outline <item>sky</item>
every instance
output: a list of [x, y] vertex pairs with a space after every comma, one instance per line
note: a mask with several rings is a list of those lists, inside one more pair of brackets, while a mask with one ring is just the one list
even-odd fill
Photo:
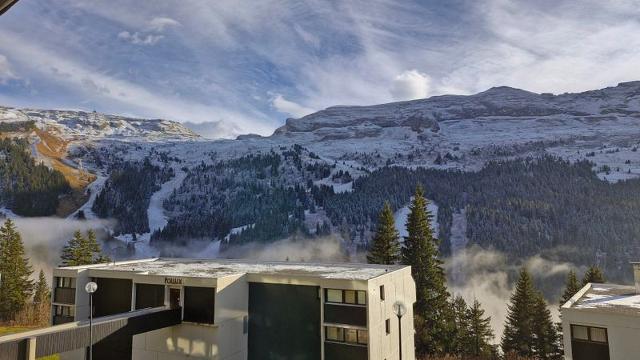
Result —
[[547, 0], [525, 1], [493, 0], [402, 1], [386, 0], [300, 0], [214, 1], [192, 0], [72, 0], [38, 1], [22, 0], [0, 18], [0, 105], [32, 108], [92, 110], [135, 117], [164, 118], [182, 122], [209, 137], [231, 137], [246, 133], [269, 135], [289, 117], [298, 117], [335, 105], [364, 105], [414, 99], [445, 94], [472, 94], [501, 84], [537, 92], [575, 92], [615, 85], [623, 81], [640, 80], [640, 0]]

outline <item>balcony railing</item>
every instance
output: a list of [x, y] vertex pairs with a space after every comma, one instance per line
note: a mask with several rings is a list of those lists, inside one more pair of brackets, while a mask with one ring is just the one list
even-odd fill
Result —
[[71, 304], [71, 305], [75, 304], [75, 293], [76, 289], [74, 288], [65, 288], [59, 287], [61, 288], [55, 288], [54, 293], [54, 298], [53, 302], [55, 303], [66, 304]]
[[53, 318], [53, 325], [58, 325], [66, 323], [72, 322], [74, 321], [74, 317], [70, 316], [59, 315], [55, 315]]

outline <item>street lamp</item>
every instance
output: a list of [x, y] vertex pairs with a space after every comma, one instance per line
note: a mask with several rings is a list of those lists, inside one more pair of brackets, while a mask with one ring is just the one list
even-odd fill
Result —
[[88, 282], [85, 287], [85, 291], [89, 294], [90, 298], [90, 306], [89, 313], [90, 311], [89, 317], [90, 323], [89, 321], [90, 329], [90, 345], [89, 360], [92, 360], [92, 352], [93, 342], [92, 329], [93, 307], [93, 293], [95, 293], [98, 287], [98, 285], [94, 282]]
[[398, 317], [399, 329], [399, 360], [402, 360], [402, 335], [401, 320], [402, 316], [406, 313], [406, 307], [403, 302], [399, 301], [396, 301], [393, 305], [393, 310], [397, 317]]

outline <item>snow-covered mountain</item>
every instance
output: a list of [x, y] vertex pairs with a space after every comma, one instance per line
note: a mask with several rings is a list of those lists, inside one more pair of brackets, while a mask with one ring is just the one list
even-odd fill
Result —
[[132, 141], [137, 140], [145, 141], [170, 140], [196, 140], [199, 136], [178, 122], [159, 119], [140, 119], [114, 115], [109, 115], [93, 112], [58, 110], [19, 109], [0, 106], [0, 123], [34, 121], [36, 127], [53, 133], [67, 141], [78, 139], [91, 140], [116, 139]]

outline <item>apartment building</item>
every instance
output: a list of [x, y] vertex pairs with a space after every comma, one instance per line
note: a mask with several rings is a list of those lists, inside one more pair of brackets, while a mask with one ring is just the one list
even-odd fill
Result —
[[635, 286], [629, 286], [613, 284], [587, 284], [561, 308], [563, 335], [566, 360], [626, 360], [640, 358], [640, 263], [633, 263]]
[[[181, 320], [179, 324], [129, 336], [106, 338], [94, 344], [93, 359], [125, 358], [162, 360], [169, 359], [267, 360], [271, 359], [328, 360], [398, 360], [402, 351], [402, 360], [415, 360], [412, 306], [415, 301], [415, 287], [409, 267], [356, 264], [318, 264], [279, 262], [268, 263], [237, 260], [207, 260], [158, 258], [98, 265], [59, 268], [54, 270], [52, 320], [54, 325], [86, 320], [89, 316], [89, 296], [83, 288], [91, 280], [99, 286], [93, 297], [93, 317], [99, 318], [154, 308], [179, 309]], [[61, 359], [84, 359], [87, 351], [83, 348], [61, 354]], [[402, 303], [407, 312], [399, 320], [394, 311], [394, 304]]]

